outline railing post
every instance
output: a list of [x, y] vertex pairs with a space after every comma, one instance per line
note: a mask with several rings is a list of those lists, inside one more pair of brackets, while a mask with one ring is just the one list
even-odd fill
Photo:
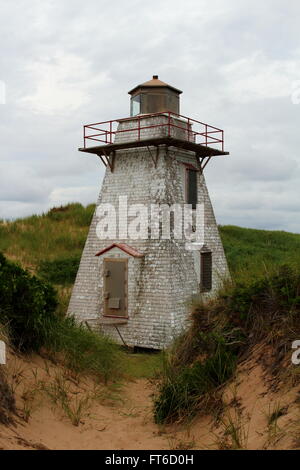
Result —
[[222, 130], [222, 150], [224, 153], [224, 130]]
[[190, 141], [190, 120], [188, 117], [188, 124], [187, 122], [188, 130], [188, 141]]
[[84, 148], [86, 148], [86, 130], [85, 126], [83, 126], [83, 130], [84, 142]]
[[113, 143], [112, 140], [112, 121], [110, 121], [110, 143], [112, 144]]
[[170, 133], [171, 129], [171, 116], [169, 111], [168, 113], [168, 137], [171, 137], [171, 131]]
[[206, 123], [205, 125], [205, 145], [208, 146], [208, 137], [207, 133], [208, 129], [208, 125]]

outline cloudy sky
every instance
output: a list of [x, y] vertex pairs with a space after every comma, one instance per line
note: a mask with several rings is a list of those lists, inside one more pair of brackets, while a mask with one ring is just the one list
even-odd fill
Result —
[[225, 129], [227, 149], [232, 156], [213, 160], [206, 170], [207, 182], [219, 223], [300, 232], [299, 204], [300, 200], [300, 41], [299, 28], [300, 4], [298, 0], [165, 0], [146, 2], [139, 0], [0, 0], [0, 33], [1, 43], [0, 66], [0, 218], [13, 218], [42, 212], [53, 206], [78, 201], [86, 204], [96, 201], [104, 171], [98, 158], [80, 153], [76, 149], [82, 145], [82, 124], [129, 116], [129, 89], [157, 74], [161, 79], [184, 91], [181, 100], [181, 113]]

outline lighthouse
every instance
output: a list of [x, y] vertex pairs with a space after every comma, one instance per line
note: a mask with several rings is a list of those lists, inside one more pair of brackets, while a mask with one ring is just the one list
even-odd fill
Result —
[[105, 174], [69, 304], [68, 314], [75, 316], [76, 320], [111, 337], [120, 344], [155, 349], [165, 348], [189, 325], [190, 305], [193, 298], [201, 297], [204, 301], [215, 296], [229, 275], [227, 263], [204, 176], [204, 170], [208, 164], [228, 155], [224, 148], [224, 133], [222, 129], [181, 114], [180, 101], [182, 91], [160, 80], [155, 74], [152, 79], [135, 87], [130, 92], [130, 117], [84, 125], [84, 144], [79, 150], [89, 157], [96, 157], [105, 167]]

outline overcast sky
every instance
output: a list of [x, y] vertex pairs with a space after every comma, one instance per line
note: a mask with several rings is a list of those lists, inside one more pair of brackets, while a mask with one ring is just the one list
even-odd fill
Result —
[[216, 158], [207, 167], [206, 176], [218, 223], [300, 232], [299, 204], [300, 200], [300, 37], [299, 30], [300, 0], [166, 0], [146, 2], [139, 0], [0, 0], [0, 102], [5, 83], [6, 102], [0, 105], [0, 218], [13, 218], [42, 212], [53, 206], [78, 201], [84, 204], [96, 201], [104, 171], [99, 159], [76, 151], [82, 144], [82, 124], [129, 116], [129, 90], [158, 73], [159, 78], [182, 90], [181, 109], [183, 114], [223, 128], [230, 157]]

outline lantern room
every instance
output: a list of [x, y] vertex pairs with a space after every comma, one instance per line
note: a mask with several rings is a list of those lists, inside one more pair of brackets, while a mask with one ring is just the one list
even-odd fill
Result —
[[172, 112], [176, 114], [180, 114], [180, 97], [181, 91], [160, 80], [156, 74], [151, 80], [137, 86], [128, 92], [131, 96], [131, 116], [134, 116], [142, 114], [147, 114], [165, 112]]

